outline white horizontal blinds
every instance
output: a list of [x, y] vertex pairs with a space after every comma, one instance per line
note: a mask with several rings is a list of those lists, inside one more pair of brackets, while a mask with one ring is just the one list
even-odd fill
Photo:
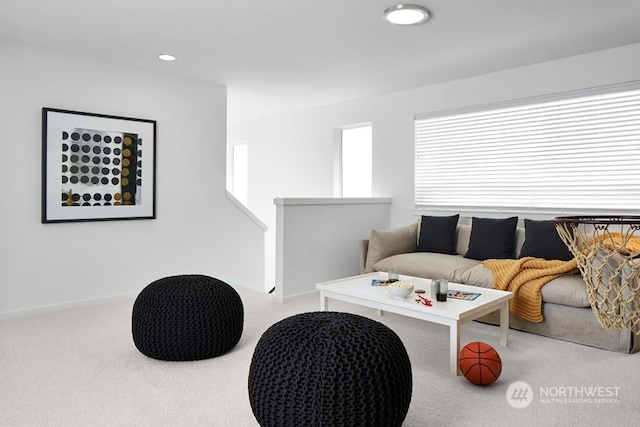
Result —
[[595, 95], [439, 117], [419, 119], [415, 120], [415, 202], [417, 206], [549, 209], [558, 212], [581, 210], [590, 212], [596, 211], [640, 209], [640, 90]]

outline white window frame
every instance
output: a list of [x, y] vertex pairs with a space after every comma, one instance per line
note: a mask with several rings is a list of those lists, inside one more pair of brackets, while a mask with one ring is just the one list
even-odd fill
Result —
[[[233, 142], [228, 145], [229, 148], [228, 157], [227, 189], [235, 198], [246, 206], [248, 201], [248, 164], [249, 152], [248, 141], [243, 140]], [[238, 146], [245, 146], [247, 151], [247, 186], [246, 193], [243, 198], [243, 195], [238, 194], [238, 190], [236, 187], [236, 178], [235, 180], [236, 172], [236, 157], [235, 151]]]
[[[352, 124], [336, 128], [334, 132], [334, 142], [335, 140], [334, 149], [334, 193], [335, 197], [344, 197], [343, 190], [343, 135], [343, 131], [348, 130], [368, 127], [371, 128], [372, 138], [371, 145], [372, 143], [372, 162], [373, 160], [373, 127], [372, 122], [364, 122], [362, 123]], [[371, 181], [371, 189], [370, 194], [362, 197], [371, 197], [373, 194], [373, 165], [371, 165], [372, 172]]]
[[[625, 83], [535, 97], [470, 107], [433, 113], [420, 114], [415, 116], [415, 146], [414, 183], [414, 213], [437, 211], [453, 211], [468, 215], [476, 215], [480, 213], [529, 213], [529, 217], [555, 215], [586, 214], [638, 214], [639, 205], [632, 202], [629, 207], [608, 208], [595, 202], [593, 207], [564, 208], [551, 204], [547, 206], [525, 206], [517, 204], [493, 205], [489, 206], [480, 204], [454, 202], [449, 204], [445, 203], [421, 203], [421, 198], [419, 193], [424, 194], [426, 184], [424, 168], [432, 167], [436, 170], [443, 162], [439, 162], [436, 167], [425, 158], [419, 158], [419, 145], [424, 142], [425, 126], [429, 124], [435, 126], [435, 120], [429, 123], [430, 119], [451, 118], [471, 113], [487, 113], [491, 114], [494, 110], [560, 101], [589, 96], [640, 90], [640, 81]], [[640, 181], [633, 194], [636, 198], [640, 193]], [[453, 164], [449, 165], [444, 161], [446, 167], [456, 167]], [[638, 152], [637, 143], [634, 152]], [[640, 138], [635, 140], [640, 142]]]

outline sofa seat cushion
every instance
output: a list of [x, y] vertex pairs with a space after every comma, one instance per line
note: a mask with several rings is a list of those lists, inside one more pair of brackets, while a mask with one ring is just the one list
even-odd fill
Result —
[[486, 288], [493, 288], [494, 278], [490, 270], [481, 263], [463, 272], [461, 279], [461, 283], [469, 285], [481, 287]]
[[[544, 302], [566, 305], [579, 308], [590, 307], [586, 290], [586, 286], [580, 274], [567, 275], [552, 280], [543, 286], [541, 290]], [[461, 277], [460, 283], [486, 288], [492, 288], [494, 280], [492, 273], [488, 268], [481, 264], [471, 268], [463, 273]]]
[[574, 274], [572, 275], [559, 277], [549, 282], [541, 288], [543, 302], [547, 302], [581, 308], [584, 307], [590, 307], [585, 282], [580, 274]]
[[373, 266], [374, 270], [379, 271], [387, 271], [392, 268], [399, 268], [400, 274], [433, 279], [446, 279], [452, 282], [461, 283], [463, 273], [467, 270], [481, 263], [480, 261], [464, 258], [459, 255], [451, 255], [435, 253], [417, 252], [390, 256], [379, 261]]

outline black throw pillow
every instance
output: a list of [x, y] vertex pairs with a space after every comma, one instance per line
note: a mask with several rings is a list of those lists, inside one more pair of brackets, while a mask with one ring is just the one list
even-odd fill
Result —
[[554, 222], [550, 220], [534, 220], [524, 219], [525, 229], [525, 240], [518, 258], [531, 257], [541, 258], [549, 260], [559, 260], [568, 261], [574, 258], [572, 254], [557, 233]]
[[417, 252], [430, 252], [456, 255], [456, 229], [459, 217], [459, 214], [456, 215], [443, 217], [433, 216], [422, 216]]
[[506, 259], [513, 258], [515, 235], [518, 217], [512, 217], [504, 219], [478, 218], [472, 217], [472, 226], [469, 247], [464, 257], [477, 260], [496, 259]]

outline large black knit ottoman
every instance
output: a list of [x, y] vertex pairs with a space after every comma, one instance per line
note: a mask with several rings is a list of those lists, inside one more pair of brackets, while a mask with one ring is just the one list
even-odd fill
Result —
[[243, 330], [244, 313], [242, 300], [236, 291], [223, 281], [203, 275], [183, 275], [163, 278], [150, 284], [141, 291], [134, 304], [132, 315], [132, 327], [133, 341], [140, 352], [152, 358], [170, 361], [187, 361], [211, 358], [226, 353], [238, 343]]
[[393, 331], [379, 322], [357, 315], [335, 312], [310, 312], [289, 317], [271, 326], [262, 336], [256, 346], [251, 363], [248, 382], [249, 399], [254, 415], [261, 426], [333, 426], [380, 426], [389, 427], [401, 425], [407, 414], [412, 394], [412, 375], [410, 362], [403, 343]]

